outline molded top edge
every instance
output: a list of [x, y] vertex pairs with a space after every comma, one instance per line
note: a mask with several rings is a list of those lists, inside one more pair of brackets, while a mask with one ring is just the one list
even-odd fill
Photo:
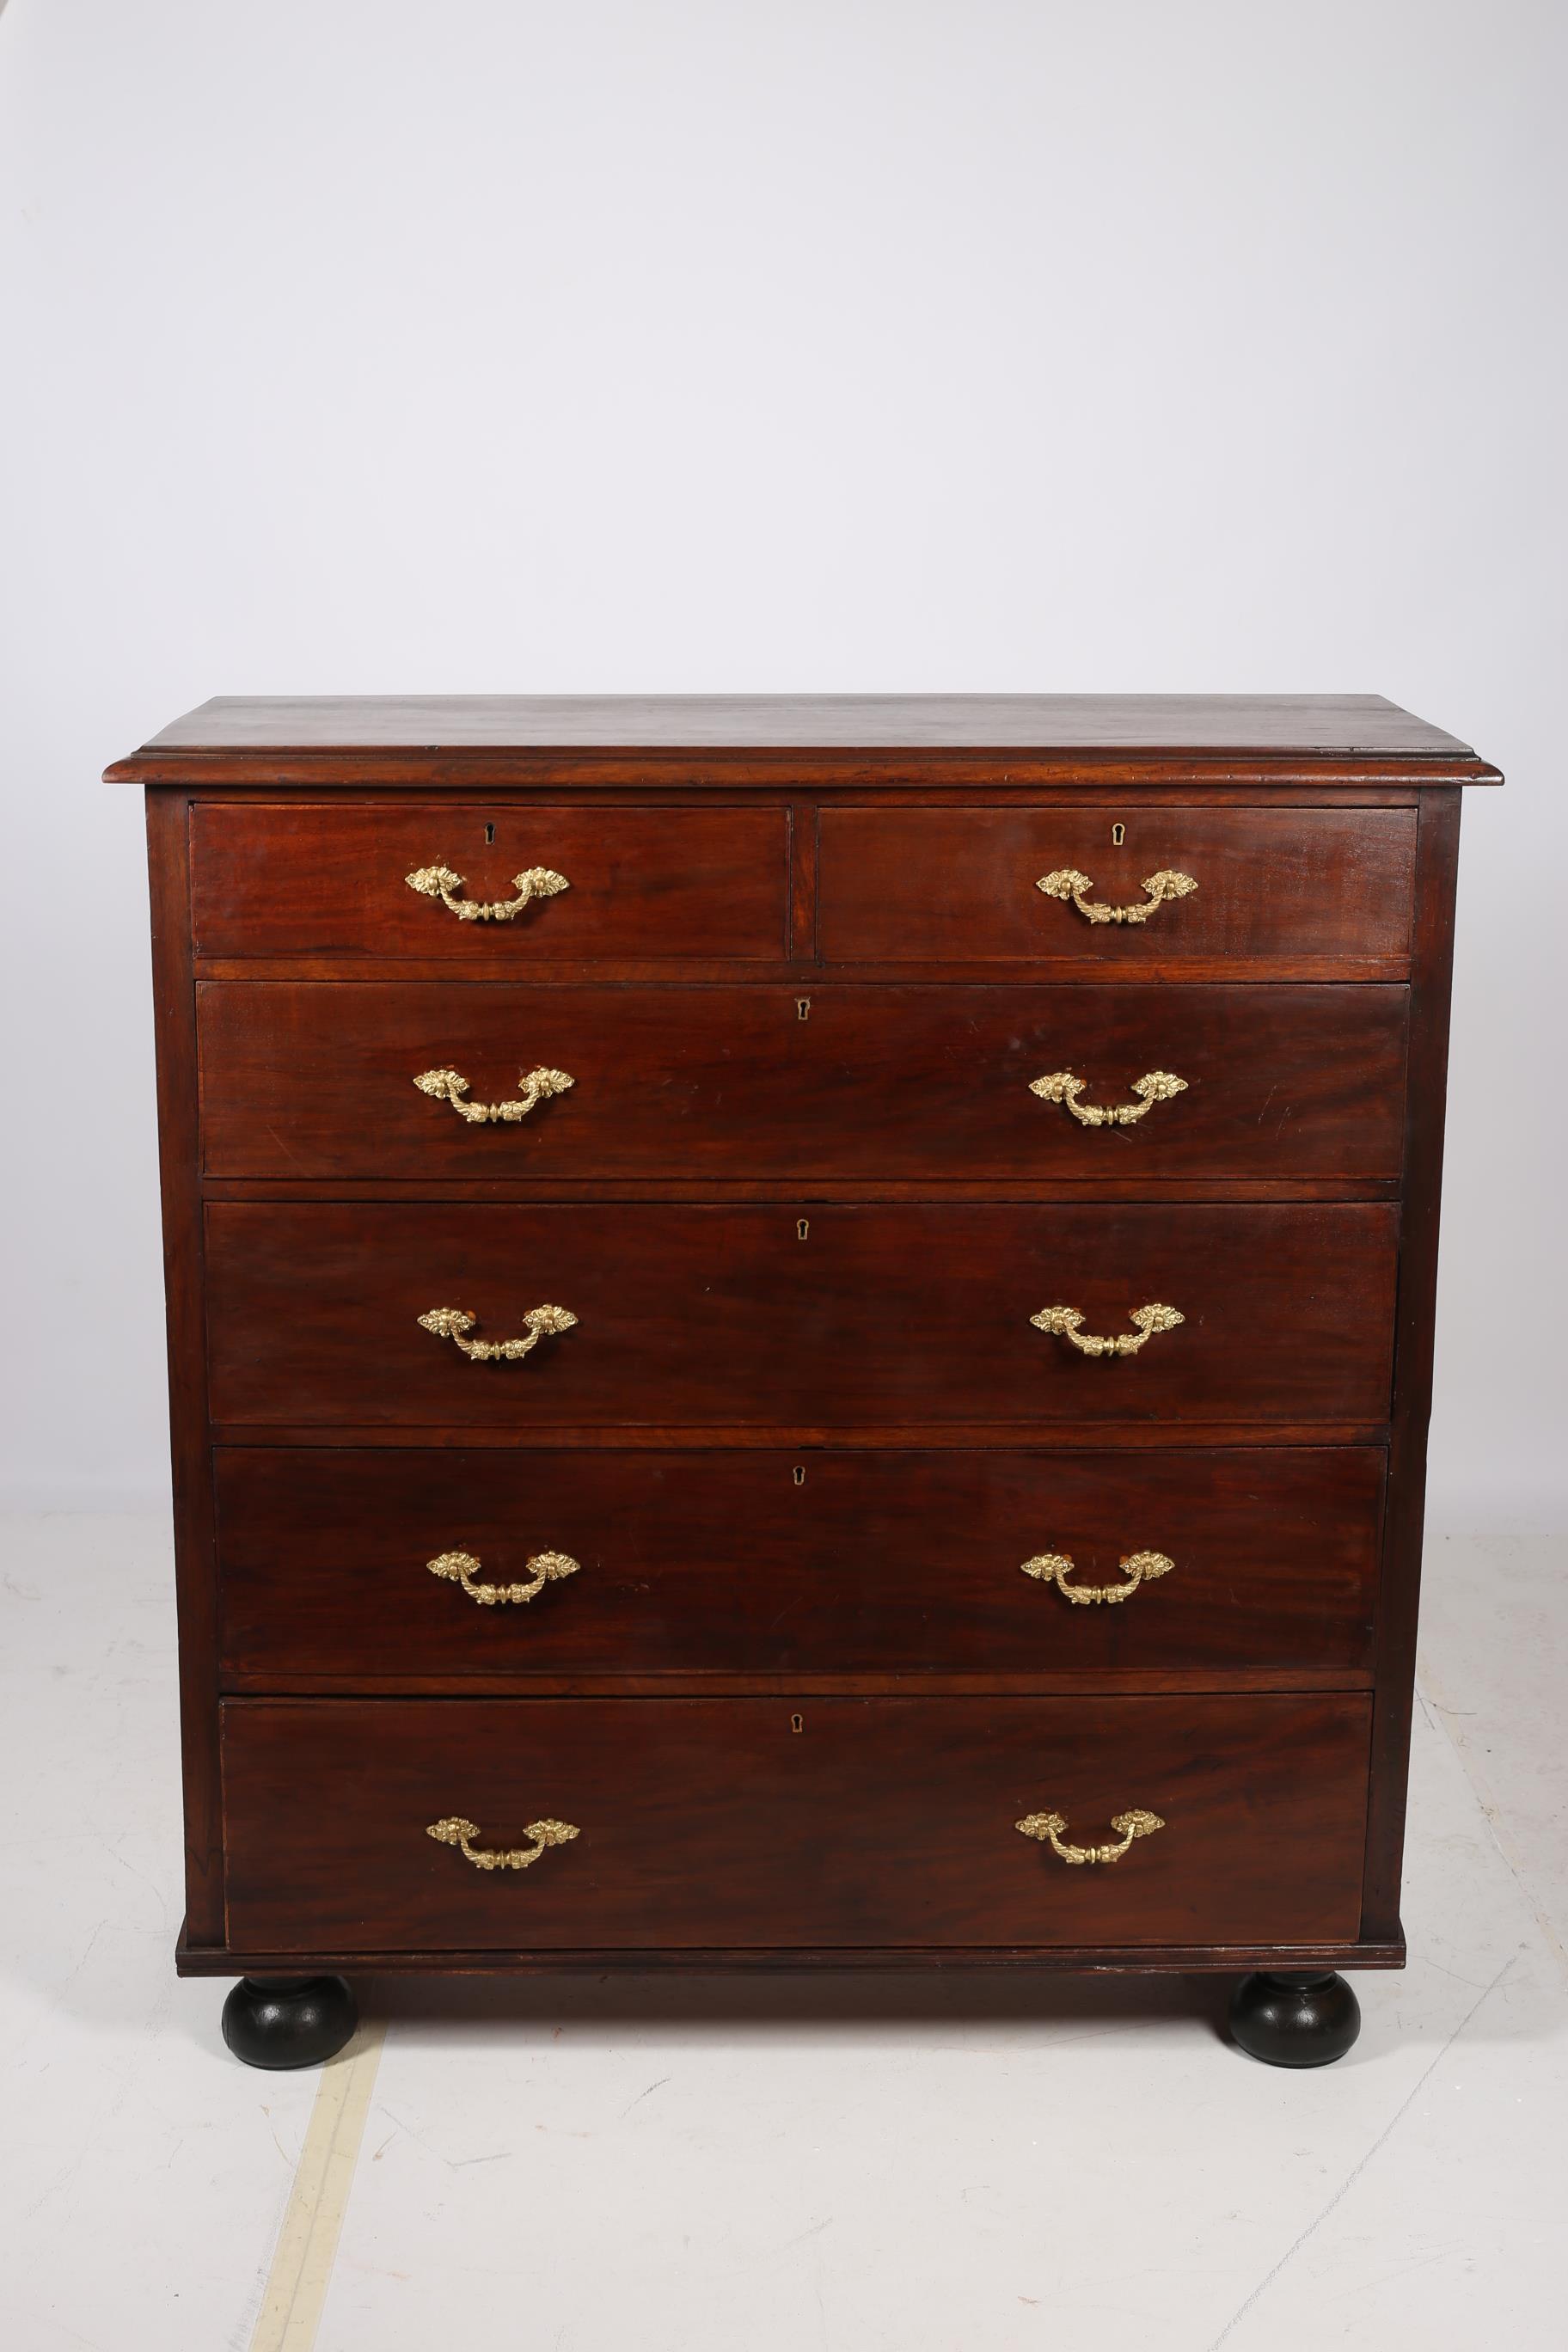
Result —
[[363, 759], [381, 751], [425, 757], [558, 753], [754, 754], [765, 761], [794, 752], [937, 755], [1005, 751], [1039, 760], [1116, 757], [1135, 761], [1252, 755], [1273, 761], [1408, 760], [1481, 766], [1462, 740], [1377, 696], [1064, 695], [658, 696], [581, 697], [216, 698], [180, 718], [107, 772], [110, 781], [146, 781], [222, 758]]

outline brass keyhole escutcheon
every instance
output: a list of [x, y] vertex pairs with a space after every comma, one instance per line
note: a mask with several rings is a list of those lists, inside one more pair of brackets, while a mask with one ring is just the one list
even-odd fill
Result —
[[489, 822], [485, 824], [484, 831], [484, 839], [487, 846], [493, 845], [495, 837], [495, 826], [493, 822]]
[[793, 1482], [797, 1488], [803, 1486], [805, 1479], [805, 1471], [804, 1465], [795, 1465], [793, 1471]]
[[1125, 826], [1123, 823], [1118, 822], [1113, 824], [1111, 830], [1111, 839], [1113, 845], [1121, 846], [1125, 840]]
[[792, 1733], [798, 1734], [804, 1730], [804, 1719], [802, 1714], [795, 1713], [791, 1715], [790, 1725]]
[[797, 1220], [796, 1230], [797, 1239], [803, 1242], [807, 1239], [809, 1231], [809, 1221], [804, 1217]]
[[797, 1017], [798, 1021], [805, 1022], [809, 1018], [811, 1008], [811, 1000], [808, 996], [795, 999]]

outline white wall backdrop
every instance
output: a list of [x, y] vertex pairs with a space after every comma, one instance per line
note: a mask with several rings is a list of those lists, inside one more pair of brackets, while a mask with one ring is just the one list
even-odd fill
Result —
[[814, 688], [1381, 690], [1466, 737], [1508, 770], [1510, 789], [1467, 803], [1434, 1473], [1435, 1509], [1447, 1523], [1545, 1524], [1568, 1513], [1563, 1353], [1561, 1025], [1568, 815], [1561, 751], [1565, 624], [1563, 241], [1568, 189], [1561, 121], [1568, 13], [1552, 0], [12, 0], [0, 17], [0, 724], [7, 1055], [1, 1488], [48, 1507], [161, 1494], [164, 1416], [144, 885], [137, 796], [96, 783], [102, 763], [211, 692]]

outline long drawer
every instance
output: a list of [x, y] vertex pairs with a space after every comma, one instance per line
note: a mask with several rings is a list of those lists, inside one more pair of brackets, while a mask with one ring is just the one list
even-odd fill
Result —
[[[836, 1427], [916, 1423], [1208, 1421], [1382, 1423], [1389, 1397], [1397, 1220], [1393, 1205], [988, 1207], [530, 1207], [223, 1203], [206, 1209], [210, 1406], [219, 1424], [539, 1427], [616, 1423]], [[526, 1355], [480, 1361], [464, 1350], [532, 1344]], [[1081, 1349], [1115, 1339], [1138, 1352], [1115, 1358]], [[1031, 1319], [1056, 1310], [1082, 1322], [1049, 1330]]]
[[1048, 962], [1089, 958], [1127, 977], [1142, 963], [1229, 957], [1298, 967], [1319, 961], [1404, 961], [1410, 953], [1416, 822], [1414, 810], [1187, 807], [1138, 806], [1117, 826], [1106, 808], [827, 808], [820, 818], [819, 946], [828, 960], [973, 961], [1028, 958]]
[[288, 805], [197, 803], [191, 819], [191, 910], [196, 952], [230, 957], [289, 954], [453, 960], [502, 959], [525, 968], [542, 960], [679, 958], [776, 959], [785, 951], [789, 818], [783, 809], [487, 805], [482, 800], [418, 803], [402, 798], [384, 804]]
[[222, 1665], [229, 1687], [289, 1689], [328, 1677], [390, 1684], [479, 1676], [698, 1673], [1042, 1672], [1154, 1677], [1199, 1671], [1369, 1675], [1384, 1457], [1372, 1449], [846, 1452], [299, 1449], [220, 1448], [216, 1458]]
[[204, 1164], [213, 1176], [419, 1179], [773, 1175], [891, 1179], [1167, 1176], [1390, 1178], [1401, 1165], [1407, 992], [1402, 987], [859, 986], [588, 987], [454, 983], [207, 983], [198, 991]]
[[[1371, 1703], [1357, 1695], [1254, 1698], [981, 1699], [230, 1700], [222, 1710], [228, 1940], [242, 1952], [679, 1948], [1101, 1946], [1339, 1939], [1359, 1927]], [[1073, 1864], [1052, 1846], [1047, 1819], [1063, 1847], [1125, 1847], [1116, 1860]], [[531, 1864], [487, 1867], [475, 1857], [534, 1852]], [[1129, 1831], [1129, 1812], [1159, 1822]]]

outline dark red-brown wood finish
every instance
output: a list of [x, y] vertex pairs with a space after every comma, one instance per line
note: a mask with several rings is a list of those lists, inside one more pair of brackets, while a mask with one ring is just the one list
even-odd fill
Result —
[[[824, 956], [837, 962], [1033, 959], [1047, 975], [1055, 962], [1095, 954], [1117, 978], [1136, 974], [1153, 941], [1169, 960], [1228, 956], [1308, 962], [1352, 956], [1405, 963], [1409, 954], [1416, 822], [1414, 811], [1246, 809], [1167, 807], [1131, 811], [1114, 841], [1098, 810], [831, 808], [822, 813], [820, 844], [819, 937]], [[1042, 889], [1041, 882], [1063, 873], [1088, 877], [1079, 895], [1087, 906], [1137, 909], [1138, 922], [1087, 920], [1075, 899]], [[1147, 878], [1173, 872], [1197, 887], [1145, 914]]]
[[[483, 1181], [524, 1187], [547, 1178], [749, 1179], [763, 1176], [937, 1182], [1059, 1179], [1098, 1193], [1107, 1180], [1397, 1178], [1402, 1162], [1406, 992], [1402, 986], [1120, 987], [836, 986], [804, 994], [787, 984], [582, 987], [464, 982], [203, 983], [198, 994], [205, 1170], [211, 1178], [385, 1179], [418, 1183]], [[520, 1101], [535, 1067], [563, 1070], [572, 1087], [540, 1100], [525, 1118], [475, 1122], [416, 1083], [428, 1071], [456, 1068], [471, 1105]], [[1181, 1078], [1182, 1093], [1140, 1107], [1139, 1079], [1163, 1070]], [[1060, 1073], [1082, 1078], [1076, 1102], [1032, 1091]], [[1132, 1124], [1085, 1126], [1082, 1112], [1137, 1111]]]
[[218, 1767], [216, 1589], [207, 1395], [202, 1205], [196, 1174], [200, 1154], [194, 982], [188, 905], [188, 812], [183, 795], [150, 792], [147, 796], [153, 984], [156, 1051], [176, 1586], [179, 1620], [180, 1701], [185, 1846], [186, 1935], [201, 1944], [221, 1944], [225, 1935], [222, 1805]]
[[[1151, 1451], [1108, 1462], [1103, 1452], [966, 1448], [940, 1452], [278, 1449], [226, 1445], [216, 1457], [224, 1685], [237, 1691], [440, 1689], [449, 1677], [533, 1689], [724, 1678], [890, 1680], [905, 1675], [1073, 1689], [1093, 1680], [1145, 1687], [1365, 1685], [1370, 1683], [1384, 1461], [1379, 1450], [1306, 1447]], [[428, 1563], [463, 1549], [478, 1587], [531, 1587], [530, 1559], [563, 1550], [577, 1567], [523, 1602], [479, 1601]], [[1072, 1601], [1068, 1589], [1110, 1590], [1131, 1584], [1126, 1602]], [[1170, 1562], [1149, 1578], [1120, 1563], [1152, 1552]]]
[[[450, 958], [458, 965], [501, 944], [514, 970], [543, 958], [778, 959], [787, 952], [788, 811], [782, 808], [648, 807], [605, 810], [546, 804], [478, 809], [415, 803], [320, 810], [198, 803], [192, 814], [192, 928], [198, 955]], [[520, 915], [498, 921], [455, 913], [455, 908], [512, 903], [520, 874], [554, 874], [567, 886], [533, 896]], [[407, 877], [438, 867], [454, 876], [447, 900], [412, 886]]]
[[998, 753], [1062, 760], [1073, 770], [1096, 758], [1149, 758], [1179, 782], [1192, 764], [1235, 753], [1322, 766], [1329, 782], [1366, 759], [1426, 761], [1435, 781], [1500, 780], [1464, 742], [1379, 696], [919, 694], [911, 695], [765, 695], [335, 697], [216, 698], [177, 719], [108, 773], [110, 781], [179, 781], [165, 772], [173, 758], [274, 759], [284, 750], [340, 761], [404, 751], [427, 757], [558, 758], [572, 750], [601, 754], [763, 756], [784, 767], [822, 750], [872, 757], [896, 781], [900, 757], [931, 751], [984, 757], [992, 768], [1010, 766]]
[[[327, 1968], [855, 1964], [1321, 1968], [1394, 1965], [1430, 1370], [1459, 784], [1500, 781], [1463, 743], [1375, 698], [994, 697], [210, 703], [110, 772], [147, 785], [174, 1465], [187, 1863], [183, 1969], [304, 1977]], [[519, 1360], [476, 1363], [416, 1318], [459, 1307], [478, 1341], [511, 1339], [546, 1301], [579, 1318]], [[1108, 1339], [1154, 1302], [1182, 1314], [1129, 1356], [1095, 1360], [1028, 1318], [1060, 1305]], [[522, 1868], [483, 1869], [426, 1830], [458, 1813], [471, 1848], [521, 1851], [546, 1815], [579, 1831]]]
[[[1263, 1943], [1352, 1933], [1358, 1918], [1370, 1707], [1364, 1695], [1280, 1697], [957, 1698], [617, 1699], [228, 1701], [223, 1709], [231, 1926], [239, 1943], [300, 1949], [487, 1945], [817, 1947], [1168, 1942]], [[1100, 1843], [1130, 1805], [1160, 1817], [1119, 1868], [1075, 1866], [1015, 1826], [1040, 1811], [1061, 1813], [1064, 1843]], [[484, 1869], [427, 1834], [434, 1822], [471, 1819], [479, 1852], [526, 1851], [535, 1819], [563, 1822], [577, 1834], [524, 1869]]]
[[[1392, 1205], [817, 1207], [799, 1217], [783, 1206], [334, 1207], [222, 1202], [206, 1210], [211, 1415], [228, 1429], [281, 1423], [545, 1429], [554, 1424], [845, 1426], [1026, 1419], [1039, 1424], [1223, 1420], [1385, 1422], [1388, 1412], [1398, 1213]], [[546, 1304], [576, 1318], [518, 1360], [473, 1360], [420, 1318], [445, 1308], [474, 1318], [468, 1344], [513, 1343]], [[1032, 1318], [1058, 1305], [1081, 1314], [1088, 1337], [1136, 1340], [1135, 1314], [1149, 1304], [1173, 1309], [1179, 1327], [1150, 1333], [1132, 1357], [1094, 1359]]]

